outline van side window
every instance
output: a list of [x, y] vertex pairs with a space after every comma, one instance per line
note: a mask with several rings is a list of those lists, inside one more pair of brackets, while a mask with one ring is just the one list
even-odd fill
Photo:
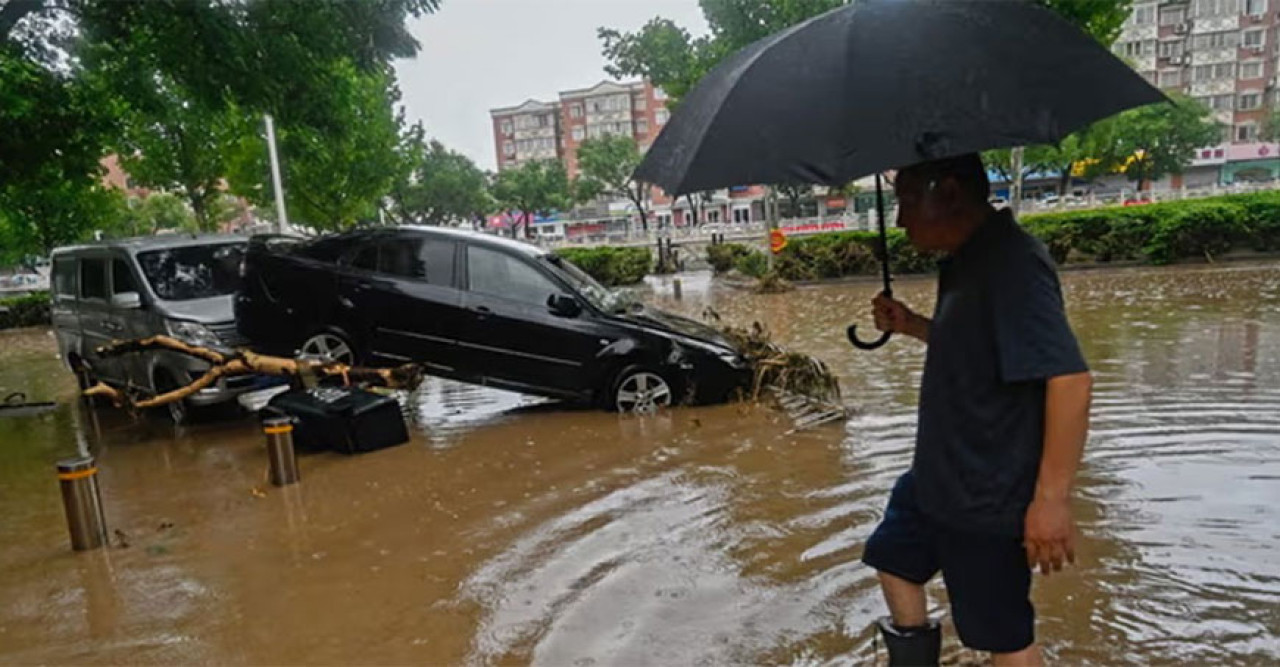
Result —
[[419, 258], [418, 252], [419, 241], [415, 239], [382, 240], [378, 245], [378, 257], [377, 270], [381, 273], [395, 276], [411, 278], [427, 278], [427, 267]]
[[112, 259], [112, 295], [130, 292], [139, 292], [132, 273], [127, 263], [121, 259]]
[[418, 257], [425, 266], [426, 273], [425, 278], [429, 284], [447, 287], [453, 286], [456, 242], [433, 239], [424, 239], [418, 251]]
[[55, 295], [75, 299], [77, 284], [77, 270], [76, 259], [67, 257], [55, 260], [53, 270]]
[[355, 268], [371, 271], [375, 270], [377, 265], [378, 251], [378, 246], [374, 243], [369, 243], [358, 250], [358, 251], [351, 261], [351, 266]]
[[563, 292], [553, 282], [524, 261], [505, 253], [475, 246], [468, 246], [468, 274], [470, 291], [519, 301], [532, 305], [545, 305], [549, 296]]
[[107, 296], [106, 270], [106, 260], [97, 258], [81, 258], [80, 263], [80, 297], [87, 299], [100, 299], [105, 300]]

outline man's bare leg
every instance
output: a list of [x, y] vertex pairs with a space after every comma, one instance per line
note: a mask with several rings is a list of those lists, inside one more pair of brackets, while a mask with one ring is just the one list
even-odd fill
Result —
[[927, 600], [924, 587], [886, 572], [878, 572], [882, 591], [891, 615], [893, 623], [900, 628], [908, 628], [921, 627], [927, 625]]
[[1020, 651], [1013, 653], [992, 653], [992, 659], [994, 667], [1039, 667], [1043, 665], [1041, 654], [1037, 644], [1032, 645]]

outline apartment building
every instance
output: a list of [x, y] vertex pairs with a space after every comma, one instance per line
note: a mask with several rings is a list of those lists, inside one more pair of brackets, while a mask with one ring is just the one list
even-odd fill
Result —
[[562, 157], [560, 137], [560, 106], [553, 102], [543, 102], [531, 99], [517, 106], [490, 110], [496, 155], [496, 160], [499, 170], [514, 167], [531, 160], [557, 159]]
[[1202, 149], [1180, 184], [1193, 186], [1216, 182], [1231, 183], [1238, 179], [1271, 180], [1280, 175], [1276, 144], [1261, 141], [1260, 133], [1264, 120], [1280, 99], [1277, 86], [1280, 62], [1280, 0], [1183, 0], [1156, 2], [1136, 1], [1113, 50], [1128, 61], [1151, 83], [1167, 91], [1182, 92], [1206, 105], [1223, 128], [1222, 142]]

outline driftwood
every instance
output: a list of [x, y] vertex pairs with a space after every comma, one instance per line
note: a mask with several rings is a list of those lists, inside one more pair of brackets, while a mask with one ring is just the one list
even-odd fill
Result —
[[213, 384], [221, 378], [260, 374], [287, 377], [298, 380], [308, 375], [317, 378], [342, 378], [344, 384], [365, 384], [397, 389], [414, 389], [423, 379], [421, 367], [416, 364], [407, 364], [392, 368], [380, 369], [350, 366], [338, 362], [287, 358], [259, 354], [246, 350], [225, 352], [205, 347], [193, 346], [172, 337], [161, 335], [138, 339], [112, 342], [96, 349], [98, 355], [105, 358], [136, 352], [161, 349], [173, 351], [207, 361], [212, 367], [189, 385], [147, 398], [141, 398], [138, 392], [115, 388], [100, 382], [84, 390], [84, 396], [107, 398], [117, 407], [134, 410], [151, 408], [181, 400]]

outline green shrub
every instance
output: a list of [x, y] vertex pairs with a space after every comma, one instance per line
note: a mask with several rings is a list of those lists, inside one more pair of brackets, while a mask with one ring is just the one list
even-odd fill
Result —
[[27, 295], [0, 299], [0, 329], [32, 326], [47, 325], [51, 322], [49, 293], [45, 292], [38, 292]]
[[653, 263], [650, 251], [647, 247], [617, 247], [603, 246], [588, 248], [566, 248], [555, 251], [558, 255], [568, 260], [606, 286], [631, 285], [642, 281], [651, 268]]
[[768, 271], [768, 258], [763, 252], [756, 250], [750, 250], [745, 254], [740, 255], [735, 261], [734, 266], [738, 271], [752, 278], [762, 278]]
[[707, 259], [715, 274], [724, 273], [732, 269], [739, 258], [751, 253], [752, 249], [748, 245], [733, 243], [712, 244], [707, 247]]
[[1210, 257], [1229, 251], [1245, 238], [1246, 223], [1244, 209], [1238, 205], [1226, 203], [1196, 201], [1183, 203], [1153, 223], [1154, 232], [1143, 249], [1149, 260], [1158, 264], [1168, 263], [1180, 258]]

